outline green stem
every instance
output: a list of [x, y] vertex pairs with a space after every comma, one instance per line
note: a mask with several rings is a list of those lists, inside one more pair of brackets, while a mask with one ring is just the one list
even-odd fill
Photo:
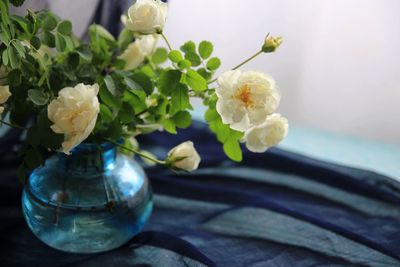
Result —
[[160, 34], [166, 43], [170, 51], [173, 50], [167, 38], [164, 34], [165, 33], [160, 33]]
[[[261, 50], [257, 52], [253, 55], [239, 64], [233, 68], [231, 69], [234, 70], [235, 70], [239, 68], [245, 64], [252, 60], [264, 52]], [[217, 79], [217, 78], [214, 79], [208, 82], [208, 84], [210, 84], [218, 80]]]
[[9, 123], [5, 121], [0, 119], [0, 123], [3, 124], [4, 124], [10, 127], [15, 128], [26, 130], [29, 129], [21, 126], [15, 125], [11, 123]]
[[162, 161], [154, 158], [148, 155], [144, 154], [137, 150], [130, 148], [127, 147], [111, 140], [107, 139], [105, 139], [106, 141], [111, 143], [121, 148], [136, 154], [143, 158], [145, 158], [154, 162], [161, 165], [165, 165], [167, 163], [164, 161]]

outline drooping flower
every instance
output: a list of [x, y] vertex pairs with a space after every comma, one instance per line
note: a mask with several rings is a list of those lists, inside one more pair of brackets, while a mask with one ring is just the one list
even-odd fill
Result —
[[48, 117], [54, 124], [50, 127], [55, 133], [64, 134], [64, 141], [62, 144], [62, 150], [65, 154], [69, 154], [71, 150], [85, 140], [90, 134], [94, 128], [100, 110], [97, 95], [99, 91], [99, 87], [98, 84], [88, 85], [81, 83], [73, 87], [66, 87], [59, 91], [58, 98], [52, 101], [48, 106]]
[[240, 131], [245, 131], [251, 127], [259, 125], [265, 121], [268, 115], [272, 114], [278, 106], [280, 100], [280, 96], [276, 88], [275, 82], [273, 78], [263, 73], [252, 71], [242, 72], [238, 70], [228, 71], [218, 77], [218, 88], [215, 90], [218, 97], [216, 108], [222, 119], [224, 124], [229, 124], [232, 129]]
[[156, 47], [157, 41], [157, 37], [154, 35], [144, 35], [146, 36], [141, 36], [137, 38], [134, 42], [129, 45], [119, 57], [121, 59], [125, 61], [124, 70], [130, 70], [134, 69], [140, 65], [145, 59], [145, 58], [153, 53]]
[[257, 126], [251, 128], [245, 132], [244, 139], [246, 143], [246, 146], [250, 151], [259, 153], [264, 152], [269, 148], [276, 145], [280, 142], [287, 136], [288, 130], [288, 120], [279, 114], [272, 114], [261, 124]]
[[159, 0], [139, 0], [128, 9], [128, 16], [125, 23], [126, 28], [134, 32], [145, 34], [150, 34], [157, 33], [162, 31], [166, 20], [167, 10], [167, 4]]
[[186, 141], [177, 146], [170, 150], [168, 154], [168, 161], [171, 162], [173, 168], [180, 170], [191, 171], [196, 170], [198, 167], [201, 160], [200, 156], [199, 155], [194, 147], [193, 142], [189, 141]]

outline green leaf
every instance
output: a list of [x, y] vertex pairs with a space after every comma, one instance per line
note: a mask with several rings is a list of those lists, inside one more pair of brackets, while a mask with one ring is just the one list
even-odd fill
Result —
[[117, 92], [116, 91], [116, 87], [112, 77], [110, 75], [106, 75], [104, 78], [104, 80], [106, 87], [110, 93], [114, 96], [115, 96]]
[[8, 74], [8, 84], [15, 87], [20, 85], [22, 80], [22, 74], [21, 70], [17, 69], [12, 69]]
[[120, 139], [122, 134], [122, 127], [118, 119], [115, 119], [111, 124], [106, 134], [111, 138], [111, 139], [116, 140]]
[[76, 51], [83, 60], [87, 61], [91, 61], [93, 56], [92, 52], [91, 51], [89, 46], [87, 45], [80, 45], [76, 50]]
[[168, 57], [168, 53], [166, 49], [164, 48], [157, 48], [155, 52], [153, 54], [151, 58], [151, 61], [155, 64], [160, 64], [166, 61]]
[[21, 42], [17, 40], [13, 42], [13, 46], [14, 46], [18, 53], [21, 58], [25, 58], [25, 48], [21, 43]]
[[108, 89], [103, 86], [100, 89], [99, 94], [101, 101], [108, 106], [116, 110], [117, 111], [119, 110], [121, 106], [121, 102], [119, 98], [113, 96]]
[[183, 57], [180, 51], [176, 50], [173, 50], [169, 52], [168, 57], [171, 61], [177, 63], [183, 60]]
[[196, 71], [189, 69], [186, 74], [186, 81], [189, 86], [195, 91], [203, 91], [207, 89], [207, 83], [205, 79], [199, 74]]
[[8, 52], [8, 48], [7, 48], [3, 51], [2, 56], [2, 61], [5, 66], [7, 66], [9, 61]]
[[111, 111], [106, 105], [102, 104], [100, 104], [100, 117], [104, 123], [109, 123], [114, 119]]
[[35, 104], [39, 106], [47, 104], [49, 99], [48, 95], [43, 92], [44, 91], [34, 89], [30, 89], [29, 91], [28, 89], [28, 98]]
[[24, 17], [22, 17], [15, 15], [11, 15], [10, 17], [12, 21], [13, 22], [21, 28], [25, 33], [29, 35], [32, 34], [32, 30], [29, 28], [33, 27], [33, 26], [29, 20]]
[[191, 67], [191, 62], [189, 60], [183, 59], [185, 60], [181, 60], [178, 64], [179, 69], [183, 70]]
[[66, 20], [64, 21], [63, 21], [58, 25], [57, 30], [60, 33], [64, 35], [70, 35], [72, 31], [72, 23], [70, 21]]
[[186, 128], [190, 126], [192, 122], [192, 119], [190, 113], [187, 111], [179, 111], [174, 115], [172, 119], [178, 128]]
[[54, 48], [56, 44], [55, 37], [51, 32], [45, 31], [44, 30], [42, 41], [44, 44], [51, 48]]
[[179, 84], [172, 92], [171, 97], [171, 103], [170, 114], [174, 115], [177, 112], [185, 110], [191, 106], [190, 104], [188, 90], [187, 86], [183, 84]]
[[35, 49], [39, 49], [41, 45], [41, 41], [40, 40], [37, 36], [33, 36], [31, 40], [30, 39], [30, 43]]
[[218, 69], [221, 64], [221, 62], [219, 58], [215, 57], [214, 57], [209, 60], [208, 61], [206, 65], [207, 69], [211, 70], [212, 71], [216, 70], [217, 69]]
[[176, 70], [169, 70], [162, 73], [161, 74], [158, 80], [158, 87], [163, 94], [167, 95], [171, 95], [171, 94], [175, 89], [179, 83], [181, 79], [182, 74], [180, 71]]
[[185, 53], [192, 52], [196, 52], [196, 46], [194, 42], [193, 41], [189, 41], [187, 42], [183, 45], [180, 47], [181, 51]]
[[142, 89], [140, 85], [133, 80], [126, 76], [123, 77], [125, 85], [129, 88], [129, 89], [134, 91], [135, 90], [140, 90]]
[[223, 145], [223, 149], [226, 155], [232, 160], [238, 162], [242, 161], [243, 156], [242, 155], [242, 151], [239, 143], [238, 140], [237, 140], [233, 138], [228, 138], [226, 142]]
[[166, 119], [162, 121], [162, 124], [167, 132], [173, 134], [177, 134], [175, 122], [171, 119]]
[[135, 118], [135, 111], [133, 107], [128, 103], [124, 102], [122, 105], [122, 106], [118, 115], [118, 117], [121, 123], [124, 124], [128, 124], [133, 122]]
[[147, 95], [149, 95], [153, 93], [154, 87], [153, 83], [149, 77], [145, 74], [141, 72], [135, 72], [131, 77], [133, 81], [140, 85], [141, 87]]
[[53, 15], [47, 14], [47, 15], [43, 22], [42, 23], [42, 28], [46, 31], [51, 31], [56, 28], [57, 24], [57, 20], [56, 19]]
[[71, 51], [74, 50], [75, 44], [74, 46], [74, 42], [70, 36], [63, 36], [66, 43], [66, 46], [67, 50]]
[[201, 64], [201, 60], [199, 56], [194, 52], [187, 52], [185, 55], [185, 59], [189, 60], [191, 62], [192, 66], [199, 66]]
[[199, 45], [199, 52], [200, 56], [204, 59], [207, 59], [212, 54], [213, 50], [213, 44], [211, 42], [207, 41], [202, 41]]
[[126, 28], [124, 28], [120, 33], [118, 39], [118, 46], [119, 46], [121, 50], [123, 50], [133, 41], [134, 37], [132, 32]]
[[61, 34], [57, 33], [55, 37], [55, 45], [58, 52], [64, 52], [66, 48], [66, 42], [64, 38]]
[[21, 61], [20, 60], [20, 56], [19, 58], [18, 53], [14, 46], [9, 46], [7, 50], [8, 51], [8, 55], [10, 66], [15, 69], [19, 67]]
[[95, 24], [94, 24], [89, 27], [89, 31], [100, 37], [101, 37], [109, 41], [114, 42], [116, 41], [113, 35], [103, 27], [99, 25]]
[[196, 71], [207, 81], [211, 79], [212, 77], [212, 73], [211, 73], [204, 68], [201, 68]]
[[75, 70], [75, 68], [77, 68], [79, 64], [80, 58], [79, 54], [74, 52], [75, 53], [70, 53], [68, 56], [68, 65], [69, 65], [71, 69]]

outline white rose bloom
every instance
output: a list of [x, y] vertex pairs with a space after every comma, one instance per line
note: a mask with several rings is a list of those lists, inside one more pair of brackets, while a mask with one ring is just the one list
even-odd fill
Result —
[[140, 33], [145, 34], [150, 34], [160, 32], [163, 28], [166, 20], [167, 10], [167, 4], [162, 2], [159, 0], [139, 0], [128, 9], [128, 15], [125, 26], [131, 31]]
[[285, 138], [288, 132], [288, 120], [279, 114], [272, 114], [260, 125], [254, 127], [245, 132], [244, 139], [246, 143], [246, 147], [253, 152], [265, 152], [268, 148], [276, 145]]
[[[197, 169], [201, 160], [201, 159], [194, 147], [193, 142], [189, 141], [186, 141], [177, 146], [170, 150], [168, 154], [168, 158], [172, 161], [173, 161], [173, 167], [179, 169], [188, 171], [192, 171]], [[183, 158], [180, 160], [174, 161], [174, 159], [180, 159], [178, 158]]]
[[73, 87], [66, 87], [59, 91], [58, 98], [52, 101], [51, 102], [48, 107], [48, 117], [54, 124], [50, 127], [55, 133], [64, 134], [64, 141], [62, 144], [62, 150], [65, 154], [69, 154], [71, 150], [87, 138], [95, 127], [96, 122], [99, 111], [99, 102], [97, 96], [99, 89], [98, 84], [88, 85], [81, 83]]
[[233, 71], [228, 71], [219, 76], [218, 80], [219, 87], [215, 90], [218, 97], [216, 108], [222, 119], [224, 124], [229, 124], [232, 129], [240, 131], [244, 131], [265, 121], [268, 115], [274, 112], [278, 106], [280, 100], [280, 96], [276, 88], [275, 82], [273, 78], [263, 73], [252, 71], [242, 72], [238, 69]]
[[6, 103], [10, 96], [12, 95], [9, 89], [9, 86], [7, 85], [3, 85], [5, 86], [0, 86], [0, 104], [2, 104]]
[[[11, 95], [12, 95], [10, 91], [9, 90], [9, 86], [7, 85], [3, 85], [5, 86], [0, 86], [0, 105], [3, 104], [5, 104]], [[2, 114], [3, 113], [5, 108], [2, 106], [0, 106], [0, 114]]]
[[157, 42], [157, 37], [154, 35], [144, 35], [146, 36], [141, 36], [137, 38], [134, 42], [129, 45], [119, 57], [121, 59], [125, 61], [124, 70], [131, 70], [136, 68], [144, 61], [146, 56], [153, 54], [155, 50]]

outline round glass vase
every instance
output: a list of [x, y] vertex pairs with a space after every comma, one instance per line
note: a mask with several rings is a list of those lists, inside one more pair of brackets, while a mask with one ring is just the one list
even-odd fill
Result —
[[150, 184], [141, 166], [132, 159], [117, 153], [115, 145], [107, 143], [102, 145], [88, 144], [81, 144], [73, 150], [71, 156], [60, 153], [46, 160], [45, 165], [33, 171], [23, 191], [22, 200], [23, 213], [28, 226], [39, 239], [51, 247], [64, 251], [76, 253], [90, 253], [107, 251], [118, 247], [125, 243], [141, 230], [149, 218], [152, 211], [152, 193]]

